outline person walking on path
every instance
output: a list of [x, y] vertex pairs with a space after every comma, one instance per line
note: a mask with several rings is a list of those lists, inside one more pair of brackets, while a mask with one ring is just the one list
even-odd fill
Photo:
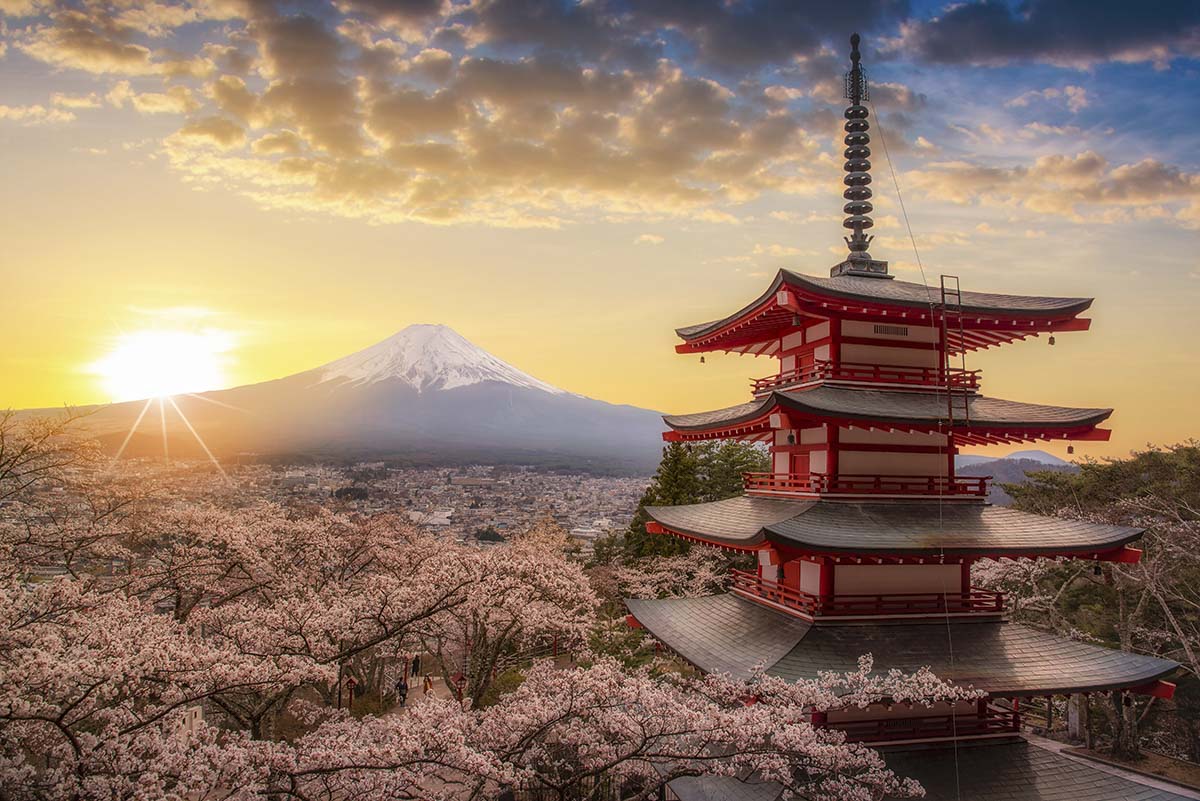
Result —
[[433, 690], [433, 680], [432, 675], [427, 673], [424, 677], [423, 682], [423, 695], [428, 696]]
[[399, 706], [403, 707], [407, 705], [407, 698], [409, 690], [409, 686], [406, 680], [403, 677], [398, 679], [395, 688]]

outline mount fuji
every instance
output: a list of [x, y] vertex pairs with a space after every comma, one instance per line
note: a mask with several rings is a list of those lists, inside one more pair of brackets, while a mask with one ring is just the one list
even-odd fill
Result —
[[[658, 412], [591, 399], [552, 386], [499, 359], [444, 325], [413, 325], [368, 348], [307, 371], [271, 381], [172, 399], [217, 456], [252, 453], [265, 458], [382, 458], [410, 464], [523, 463], [611, 472], [652, 472], [660, 454], [662, 422]], [[124, 452], [131, 455], [162, 455], [163, 441], [158, 404], [134, 401], [95, 408], [87, 421], [105, 445], [116, 451], [131, 428], [135, 430]], [[165, 409], [167, 447], [173, 455], [203, 455], [185, 423], [167, 402]], [[135, 429], [135, 423], [144, 408], [149, 409]]]

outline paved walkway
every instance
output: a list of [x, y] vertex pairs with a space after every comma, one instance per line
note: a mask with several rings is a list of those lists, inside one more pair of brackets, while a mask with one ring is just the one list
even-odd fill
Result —
[[1030, 744], [1055, 753], [1065, 758], [1084, 764], [1097, 771], [1109, 774], [1148, 787], [1171, 792], [1183, 798], [1200, 800], [1200, 793], [1174, 783], [1150, 777], [1114, 766], [1077, 756], [1066, 750], [1070, 745], [1026, 732], [1022, 735]]

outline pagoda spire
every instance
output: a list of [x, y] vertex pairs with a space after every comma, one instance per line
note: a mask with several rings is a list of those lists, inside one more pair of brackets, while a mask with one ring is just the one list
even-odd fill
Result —
[[870, 99], [866, 73], [862, 67], [859, 49], [860, 38], [857, 32], [850, 37], [851, 51], [851, 70], [845, 74], [845, 97], [851, 102], [845, 111], [845, 177], [843, 181], [846, 187], [842, 197], [847, 201], [842, 210], [847, 216], [842, 225], [853, 233], [845, 238], [849, 251], [848, 259], [830, 269], [831, 276], [849, 275], [891, 279], [886, 262], [873, 259], [867, 249], [873, 237], [863, 233], [873, 226], [871, 197], [869, 111], [863, 103]]

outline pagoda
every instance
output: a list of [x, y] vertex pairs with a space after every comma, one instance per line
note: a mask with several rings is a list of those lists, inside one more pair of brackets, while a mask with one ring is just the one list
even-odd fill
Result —
[[[728, 408], [665, 417], [667, 442], [736, 439], [767, 444], [771, 471], [744, 475], [744, 495], [716, 502], [648, 509], [647, 532], [754, 556], [754, 571], [734, 571], [729, 593], [699, 598], [627, 601], [631, 621], [701, 671], [745, 677], [757, 669], [793, 680], [816, 678], [819, 671], [854, 671], [861, 655], [872, 654], [876, 670], [931, 668], [939, 678], [986, 692], [985, 699], [924, 707], [898, 704], [814, 714], [814, 724], [844, 731], [848, 740], [883, 746], [890, 766], [923, 782], [933, 799], [1173, 799], [1183, 797], [1107, 775], [1020, 738], [1023, 699], [1116, 692], [1171, 697], [1176, 663], [1060, 637], [1008, 621], [1003, 594], [974, 586], [971, 572], [982, 560], [1065, 559], [1128, 563], [1139, 561], [1138, 529], [1033, 515], [988, 503], [988, 479], [956, 475], [955, 457], [960, 447], [1056, 440], [1105, 441], [1111, 409], [1060, 407], [1000, 399], [983, 394], [980, 370], [966, 370], [966, 353], [1034, 337], [1088, 330], [1091, 298], [996, 294], [961, 290], [955, 277], [943, 276], [936, 287], [893, 279], [887, 263], [869, 254], [872, 205], [868, 87], [855, 34], [846, 82], [844, 206], [848, 253], [824, 278], [781, 269], [759, 297], [724, 318], [678, 329], [682, 355], [720, 351], [774, 357], [779, 369], [751, 382], [748, 401]], [[730, 779], [679, 779], [666, 788], [671, 798], [773, 798], [770, 784], [753, 788]]]

